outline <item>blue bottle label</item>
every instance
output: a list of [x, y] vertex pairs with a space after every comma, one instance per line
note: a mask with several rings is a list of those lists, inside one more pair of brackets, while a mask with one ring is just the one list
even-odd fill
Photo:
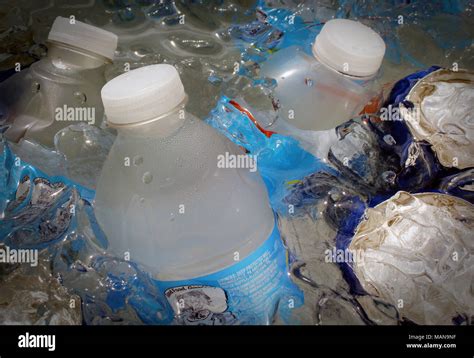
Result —
[[303, 303], [303, 294], [289, 278], [287, 253], [282, 242], [276, 224], [273, 231], [267, 240], [255, 251], [241, 261], [225, 269], [212, 274], [188, 280], [172, 281], [158, 281], [157, 285], [161, 288], [175, 316], [175, 323], [189, 325], [269, 324], [278, 306], [281, 319], [287, 320], [292, 310]]

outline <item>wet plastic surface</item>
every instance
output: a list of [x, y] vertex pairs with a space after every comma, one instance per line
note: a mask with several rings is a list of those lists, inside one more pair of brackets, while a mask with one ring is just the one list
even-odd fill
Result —
[[[190, 99], [187, 110], [202, 118], [234, 142], [259, 157], [258, 168], [267, 186], [271, 204], [279, 216], [279, 226], [288, 253], [291, 279], [304, 291], [304, 304], [290, 307], [287, 301], [280, 302], [278, 311], [269, 311], [267, 323], [315, 324], [397, 324], [401, 322], [457, 324], [472, 323], [472, 296], [462, 288], [448, 288], [457, 307], [455, 311], [440, 292], [406, 271], [419, 257], [412, 247], [404, 258], [381, 250], [377, 259], [391, 263], [391, 268], [382, 272], [370, 286], [363, 280], [374, 267], [354, 268], [344, 250], [361, 241], [352, 241], [360, 221], [379, 203], [382, 208], [399, 189], [409, 193], [436, 192], [448, 194], [467, 211], [448, 224], [471, 228], [474, 199], [472, 168], [446, 167], [429, 143], [415, 140], [405, 122], [380, 120], [380, 108], [396, 108], [420, 79], [437, 69], [434, 65], [472, 70], [474, 66], [472, 50], [473, 7], [461, 1], [449, 2], [374, 3], [347, 1], [295, 6], [292, 1], [265, 2], [260, 8], [244, 1], [205, 2], [189, 4], [185, 1], [156, 3], [140, 2], [132, 6], [119, 2], [79, 2], [77, 7], [36, 2], [29, 7], [2, 7], [0, 31], [9, 39], [0, 45], [2, 78], [9, 77], [17, 60], [26, 65], [44, 56], [44, 43], [49, 26], [57, 15], [76, 17], [117, 33], [120, 41], [114, 64], [107, 67], [105, 76], [109, 80], [127, 69], [160, 62], [173, 63], [179, 70]], [[147, 272], [133, 262], [105, 253], [106, 239], [94, 217], [94, 172], [98, 172], [114, 136], [113, 130], [91, 130], [75, 125], [57, 135], [56, 149], [64, 154], [49, 152], [30, 142], [18, 149], [3, 142], [0, 160], [0, 242], [11, 247], [38, 248], [42, 259], [51, 267], [51, 273], [25, 272], [10, 266], [0, 277], [17, 291], [16, 277], [28, 276], [25, 281], [44, 274], [56, 283], [49, 289], [60, 291], [59, 298], [80, 297], [81, 303], [73, 310], [65, 310], [61, 303], [33, 295], [40, 287], [25, 293], [23, 307], [15, 308], [8, 302], [6, 313], [20, 313], [14, 317], [0, 314], [3, 323], [79, 323], [77, 310], [80, 306], [84, 324], [158, 324], [171, 321], [174, 314], [164, 296]], [[309, 54], [312, 40], [324, 22], [335, 16], [360, 20], [380, 33], [387, 45], [387, 53], [382, 67], [381, 80], [384, 90], [377, 103], [365, 110], [366, 114], [325, 132], [300, 131], [281, 125], [274, 80], [259, 77], [260, 64], [278, 50], [298, 44]], [[463, 246], [455, 249], [448, 245], [436, 255], [427, 246], [422, 253], [425, 267], [429, 267], [437, 257], [451, 258], [455, 250], [459, 255], [456, 267], [442, 267], [429, 277], [439, 289], [454, 276], [461, 282], [473, 282], [472, 243], [464, 239]], [[38, 310], [25, 317], [24, 308], [38, 301], [53, 305], [48, 314]], [[432, 293], [433, 300], [411, 305], [412, 295]], [[427, 213], [420, 218], [421, 226], [436, 227], [432, 215]], [[393, 279], [392, 270], [404, 271], [405, 278]], [[408, 283], [413, 284], [411, 292], [403, 291]], [[16, 296], [9, 294], [6, 301], [12, 302]], [[439, 246], [434, 234], [432, 248]], [[1, 107], [2, 119], [7, 109]], [[401, 240], [392, 247], [400, 248]]]

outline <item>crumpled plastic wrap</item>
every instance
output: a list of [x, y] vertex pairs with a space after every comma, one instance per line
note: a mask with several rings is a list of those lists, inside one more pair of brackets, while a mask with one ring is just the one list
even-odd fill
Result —
[[473, 289], [474, 265], [474, 244], [472, 233], [474, 229], [474, 206], [464, 200], [443, 194], [427, 193], [412, 194], [401, 191], [394, 196], [373, 208], [367, 210], [364, 218], [357, 227], [354, 237], [348, 248], [358, 259], [353, 264], [354, 272], [364, 288], [369, 294], [387, 301], [397, 307], [402, 317], [418, 324], [452, 324], [454, 319], [469, 319], [474, 313], [474, 293]]
[[423, 78], [412, 88], [401, 106], [401, 113], [406, 119], [412, 133], [419, 141], [426, 141], [431, 144], [441, 164], [446, 167], [456, 167], [462, 169], [474, 167], [474, 74], [464, 70], [455, 71], [443, 70], [438, 70]]

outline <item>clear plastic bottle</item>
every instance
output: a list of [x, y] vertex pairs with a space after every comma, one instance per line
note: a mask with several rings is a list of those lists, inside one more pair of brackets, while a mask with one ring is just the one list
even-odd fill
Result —
[[377, 33], [368, 27], [358, 22], [344, 19], [335, 19], [327, 22], [315, 39], [313, 46], [313, 56], [308, 55], [301, 48], [293, 46], [279, 51], [262, 64], [260, 75], [263, 77], [274, 78], [277, 82], [275, 94], [281, 108], [282, 118], [295, 127], [300, 129], [317, 131], [331, 129], [357, 115], [376, 93], [376, 75], [380, 67], [385, 51], [385, 43]]
[[48, 37], [48, 53], [46, 57], [11, 77], [0, 85], [0, 100], [7, 109], [7, 115], [6, 122], [9, 127], [5, 134], [8, 139], [16, 143], [22, 138], [28, 138], [48, 147], [54, 147], [53, 139], [55, 134], [61, 129], [69, 125], [82, 121], [90, 124], [99, 125], [103, 117], [103, 107], [100, 96], [100, 91], [105, 82], [104, 70], [106, 64], [111, 62], [117, 45], [117, 36], [112, 33], [78, 21], [65, 18], [57, 17], [54, 22]]
[[218, 168], [218, 156], [227, 152], [234, 155], [244, 155], [243, 151], [202, 121], [183, 110], [185, 95], [176, 69], [170, 65], [150, 65], [124, 74], [110, 81], [102, 90], [108, 124], [116, 128], [118, 134], [103, 168], [97, 187], [95, 203], [96, 217], [109, 239], [112, 250], [119, 254], [129, 251], [136, 260], [157, 272], [159, 277], [167, 279], [187, 278], [210, 273], [232, 264], [234, 251], [239, 251], [243, 258], [270, 236], [274, 223], [274, 218], [263, 182], [257, 173], [244, 168]]
[[[220, 156], [245, 156], [244, 152], [208, 125], [184, 110], [186, 95], [177, 71], [172, 65], [161, 64], [143, 67], [123, 74], [113, 79], [104, 86], [102, 95], [108, 124], [117, 129], [118, 133], [101, 173], [96, 190], [95, 211], [99, 223], [109, 240], [109, 249], [121, 257], [128, 254], [130, 259], [145, 266], [162, 285], [167, 297], [178, 315], [188, 308], [190, 321], [200, 320], [198, 316], [207, 317], [209, 312], [222, 315], [225, 297], [247, 301], [250, 306], [262, 310], [266, 304], [257, 303], [266, 295], [256, 295], [261, 280], [275, 291], [287, 275], [284, 267], [276, 267], [274, 256], [283, 257], [280, 239], [263, 181], [255, 170], [231, 165], [219, 165]], [[199, 297], [211, 296], [212, 306], [205, 309], [193, 300]], [[192, 301], [175, 306], [183, 295]], [[259, 271], [250, 268], [256, 261], [260, 262]], [[283, 274], [273, 278], [268, 272], [278, 272]], [[240, 269], [242, 277], [236, 274]], [[248, 284], [255, 279], [257, 283]]]

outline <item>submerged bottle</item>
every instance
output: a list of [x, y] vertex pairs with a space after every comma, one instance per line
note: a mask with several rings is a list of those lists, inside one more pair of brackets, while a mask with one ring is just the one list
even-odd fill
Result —
[[[264, 311], [287, 276], [284, 252], [264, 184], [252, 164], [247, 167], [236, 165], [236, 160], [245, 161], [246, 155], [236, 146], [205, 123], [185, 111], [186, 95], [177, 70], [171, 65], [161, 64], [143, 67], [123, 74], [113, 79], [104, 86], [102, 94], [108, 125], [117, 128], [118, 134], [102, 170], [96, 190], [95, 211], [99, 223], [108, 238], [110, 249], [119, 256], [129, 255], [131, 260], [144, 265], [159, 283], [176, 314], [181, 317], [185, 314], [187, 323], [212, 320], [227, 323], [236, 318], [232, 305], [238, 302], [248, 312]], [[268, 291], [258, 295], [262, 282]]]
[[374, 79], [381, 65], [385, 51], [385, 43], [377, 33], [368, 27], [358, 22], [344, 19], [335, 19], [327, 22], [316, 37], [312, 48], [313, 56], [306, 54], [302, 48], [293, 46], [279, 51], [262, 64], [260, 75], [263, 77], [274, 78], [277, 82], [275, 94], [281, 108], [282, 118], [295, 127], [304, 130], [325, 130], [333, 128], [356, 116], [376, 93]]
[[100, 96], [100, 91], [105, 82], [104, 68], [106, 64], [111, 62], [117, 45], [117, 35], [82, 22], [61, 17], [56, 17], [48, 37], [48, 56], [26, 68], [0, 84], [0, 100], [7, 109], [6, 122], [8, 128], [5, 134], [10, 141], [17, 142], [24, 137], [35, 141], [48, 147], [54, 147], [53, 139], [55, 134], [61, 129], [73, 123], [82, 122], [99, 126], [103, 116], [103, 107]]

